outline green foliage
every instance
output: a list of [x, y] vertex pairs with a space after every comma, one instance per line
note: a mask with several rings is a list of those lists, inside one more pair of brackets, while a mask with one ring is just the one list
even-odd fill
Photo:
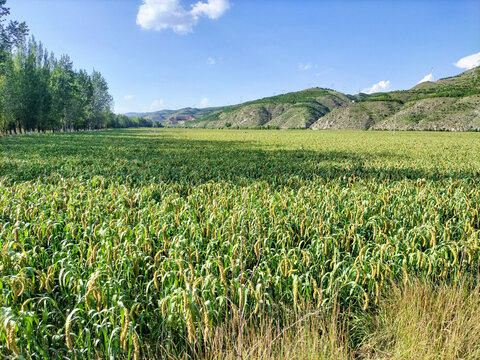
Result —
[[126, 358], [129, 351], [157, 359], [162, 354], [196, 354], [208, 348], [215, 328], [236, 319], [274, 319], [276, 328], [282, 327], [280, 312], [301, 313], [310, 306], [329, 307], [332, 300], [356, 313], [375, 306], [382, 291], [388, 291], [392, 283], [408, 283], [413, 276], [436, 281], [476, 273], [480, 262], [480, 172], [480, 142], [477, 133], [400, 133], [394, 137], [385, 132], [334, 132], [223, 130], [163, 130], [143, 129], [1, 138], [0, 181], [0, 295], [1, 307], [0, 352], [5, 356], [18, 352], [27, 358]]
[[107, 128], [146, 128], [159, 127], [163, 127], [161, 123], [155, 122], [149, 119], [144, 118], [140, 117], [129, 117], [125, 115], [116, 115], [111, 117], [107, 123]]
[[153, 112], [143, 113], [127, 113], [126, 115], [130, 117], [137, 117], [146, 118], [157, 122], [163, 124], [168, 124], [168, 120], [172, 118], [180, 117], [184, 117], [191, 116], [197, 119], [207, 115], [218, 109], [219, 108], [200, 108], [202, 109], [188, 107], [178, 110], [162, 110]]
[[364, 97], [360, 100], [365, 102], [378, 101], [392, 101], [402, 104], [404, 103], [402, 100], [394, 98], [391, 93], [375, 93], [377, 94], [373, 94], [367, 97]]
[[12, 22], [5, 27], [1, 18], [9, 14], [9, 10], [5, 6], [6, 0], [1, 0], [0, 6], [0, 133], [43, 131], [100, 129], [105, 127], [107, 121], [111, 115], [111, 107], [112, 99], [108, 91], [107, 83], [100, 73], [94, 71], [90, 76], [83, 70], [78, 71], [74, 70], [72, 61], [65, 55], [58, 60], [44, 48], [42, 44], [32, 37], [27, 41], [26, 37], [27, 29], [24, 23]]
[[12, 20], [5, 24], [6, 19], [4, 18], [10, 16], [10, 9], [5, 6], [7, 0], [0, 0], [0, 57], [2, 61], [6, 58], [13, 48], [23, 41], [24, 37], [28, 34], [28, 27], [24, 22], [20, 22]]
[[320, 97], [329, 96], [333, 91], [321, 88], [313, 88], [297, 92], [293, 92], [265, 98], [253, 101], [245, 104], [262, 104], [275, 103], [292, 104], [308, 102], [312, 102], [316, 101]]

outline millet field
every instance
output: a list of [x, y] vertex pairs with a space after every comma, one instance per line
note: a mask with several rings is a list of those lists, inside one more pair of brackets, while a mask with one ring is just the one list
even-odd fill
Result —
[[[480, 309], [477, 281], [480, 256], [480, 133], [390, 132], [231, 130], [139, 129], [0, 137], [0, 358], [49, 359], [98, 359], [221, 358], [244, 359], [300, 358], [282, 348], [303, 330], [308, 331], [300, 345], [304, 358], [384, 358], [413, 359], [415, 354], [390, 352], [396, 335], [374, 342], [371, 335], [394, 303], [392, 296], [406, 297], [416, 287], [427, 293], [417, 301], [420, 307], [443, 296], [452, 299], [445, 287], [455, 288], [465, 309]], [[440, 321], [443, 330], [431, 339], [452, 353], [442, 353], [445, 359], [480, 357], [479, 312], [467, 314], [460, 325], [470, 336], [454, 349], [445, 340], [458, 312], [443, 308], [436, 313], [451, 314]], [[415, 319], [414, 312], [404, 317]]]

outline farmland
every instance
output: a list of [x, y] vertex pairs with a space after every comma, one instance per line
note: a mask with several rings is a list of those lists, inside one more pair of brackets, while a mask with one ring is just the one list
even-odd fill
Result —
[[[315, 132], [311, 131], [139, 129], [7, 137], [0, 138], [0, 309], [2, 357], [22, 355], [26, 358], [160, 358], [166, 354], [195, 358], [213, 348], [220, 330], [231, 324], [231, 335], [240, 340], [247, 328], [257, 328], [268, 318], [278, 329], [308, 313], [329, 309], [359, 314], [375, 311], [385, 294], [421, 281], [437, 284], [448, 284], [477, 276], [480, 256], [480, 133], [401, 132], [394, 136], [389, 132]], [[240, 351], [234, 356], [249, 358]]]

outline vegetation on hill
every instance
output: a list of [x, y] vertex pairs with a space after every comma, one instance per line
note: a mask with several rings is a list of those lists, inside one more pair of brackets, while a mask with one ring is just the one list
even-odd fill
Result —
[[330, 111], [334, 108], [351, 101], [349, 97], [333, 90], [317, 88], [314, 88], [305, 90], [261, 99], [242, 104], [224, 107], [205, 116], [196, 121], [192, 125], [196, 127], [250, 127], [285, 128], [307, 128], [317, 119]]
[[453, 131], [480, 130], [480, 115], [477, 111], [480, 107], [480, 77], [475, 76], [474, 72], [479, 70], [472, 69], [456, 76], [432, 82], [422, 83], [407, 91], [394, 91], [386, 93], [380, 93], [369, 95], [362, 94], [357, 97], [357, 101], [335, 110], [312, 125], [312, 129], [330, 129], [348, 128], [368, 130], [373, 129], [391, 130], [394, 126], [398, 129], [407, 130], [449, 130]]
[[434, 82], [421, 83], [410, 90], [371, 94], [346, 95], [329, 89], [315, 88], [261, 99], [241, 104], [219, 108], [192, 122], [188, 122], [185, 126], [216, 128], [228, 127], [239, 128], [300, 128], [323, 129], [393, 129], [394, 123], [401, 129], [408, 130], [480, 130], [480, 116], [477, 111], [480, 106], [480, 76], [474, 76], [472, 69], [459, 75]]

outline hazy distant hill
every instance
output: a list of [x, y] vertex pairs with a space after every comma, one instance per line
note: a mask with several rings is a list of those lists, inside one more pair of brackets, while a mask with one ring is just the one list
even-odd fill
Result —
[[175, 119], [180, 118], [186, 122], [193, 121], [188, 119], [190, 117], [197, 119], [202, 117], [218, 109], [219, 108], [204, 108], [200, 109], [187, 107], [179, 110], [162, 110], [154, 112], [138, 113], [133, 113], [135, 112], [125, 114], [126, 116], [133, 117], [138, 117], [150, 119], [154, 121], [157, 121], [165, 125], [171, 125], [177, 122], [171, 120]]
[[189, 108], [178, 110], [164, 110], [151, 113], [131, 113], [125, 115], [144, 117], [169, 125], [180, 125], [190, 127], [221, 128], [227, 127], [256, 128], [260, 127], [269, 128], [352, 129], [366, 130], [371, 129], [391, 130], [394, 126], [401, 130], [448, 130], [453, 131], [480, 130], [480, 66], [475, 70], [470, 70], [456, 76], [419, 84], [409, 90], [388, 92], [384, 93], [349, 95], [329, 89], [313, 88], [224, 107], [199, 109]]

